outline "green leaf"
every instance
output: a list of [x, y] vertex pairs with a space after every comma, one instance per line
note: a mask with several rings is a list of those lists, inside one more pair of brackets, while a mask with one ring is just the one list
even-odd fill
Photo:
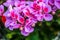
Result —
[[60, 24], [60, 18], [57, 19], [58, 24]]
[[31, 34], [31, 35], [26, 38], [26, 40], [40, 40], [39, 37], [38, 32], [36, 30], [35, 32]]

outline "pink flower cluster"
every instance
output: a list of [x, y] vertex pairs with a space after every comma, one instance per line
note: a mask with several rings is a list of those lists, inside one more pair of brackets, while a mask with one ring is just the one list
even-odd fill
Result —
[[[54, 12], [58, 9], [60, 9], [60, 0], [35, 0], [31, 1], [19, 0], [5, 0], [7, 1], [2, 4], [4, 5], [0, 5], [0, 16], [2, 16], [2, 21], [5, 25], [5, 27], [10, 29], [11, 30], [16, 29], [20, 29], [21, 30], [21, 34], [25, 36], [27, 36], [32, 32], [34, 31], [35, 22], [36, 23], [39, 21], [45, 21], [43, 20], [47, 21], [51, 21], [53, 18], [52, 14], [50, 13], [53, 12]], [[4, 6], [8, 8], [7, 9], [5, 12], [4, 10]]]

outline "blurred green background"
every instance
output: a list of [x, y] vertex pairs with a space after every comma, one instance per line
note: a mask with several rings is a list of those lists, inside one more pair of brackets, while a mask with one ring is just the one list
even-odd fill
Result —
[[[35, 29], [33, 33], [32, 33], [28, 36], [26, 37], [20, 34], [20, 33], [19, 29], [18, 29], [11, 31], [8, 29], [4, 27], [4, 25], [1, 20], [1, 16], [0, 19], [0, 40], [60, 40], [60, 33], [59, 35], [60, 29], [60, 10], [57, 10], [55, 15], [52, 16], [54, 17], [52, 21], [48, 22], [47, 21], [39, 22], [35, 25]], [[6, 1], [4, 0], [0, 0], [0, 4], [1, 4]]]

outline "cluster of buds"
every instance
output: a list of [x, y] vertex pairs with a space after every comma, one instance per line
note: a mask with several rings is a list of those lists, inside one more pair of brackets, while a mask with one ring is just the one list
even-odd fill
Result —
[[[6, 2], [4, 2], [4, 3], [0, 5], [0, 16], [2, 16], [2, 21], [5, 25], [5, 27], [11, 30], [18, 29], [20, 29], [22, 35], [27, 36], [32, 32], [34, 31], [34, 27], [37, 22], [40, 21], [45, 21], [43, 20], [47, 21], [51, 21], [53, 18], [52, 14], [50, 13], [56, 13], [54, 12], [58, 9], [60, 9], [60, 0], [35, 0], [31, 1], [19, 0], [6, 0]], [[5, 12], [4, 10], [4, 6], [8, 8], [7, 9]]]

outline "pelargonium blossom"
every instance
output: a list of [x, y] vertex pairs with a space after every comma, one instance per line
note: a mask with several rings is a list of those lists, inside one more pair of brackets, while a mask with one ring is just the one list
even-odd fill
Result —
[[[53, 19], [53, 15], [51, 14], [51, 12], [55, 12], [57, 9], [60, 9], [60, 1], [59, 0], [33, 0], [33, 1], [26, 1], [26, 0], [6, 0], [6, 2], [3, 3], [3, 5], [0, 5], [0, 16], [2, 16], [2, 21], [5, 25], [6, 28], [8, 28], [9, 30], [20, 29], [22, 35], [27, 36], [34, 31], [34, 27], [35, 25], [38, 21], [51, 21]], [[4, 6], [7, 7], [7, 10], [4, 12]], [[3, 6], [3, 5], [5, 5]]]

